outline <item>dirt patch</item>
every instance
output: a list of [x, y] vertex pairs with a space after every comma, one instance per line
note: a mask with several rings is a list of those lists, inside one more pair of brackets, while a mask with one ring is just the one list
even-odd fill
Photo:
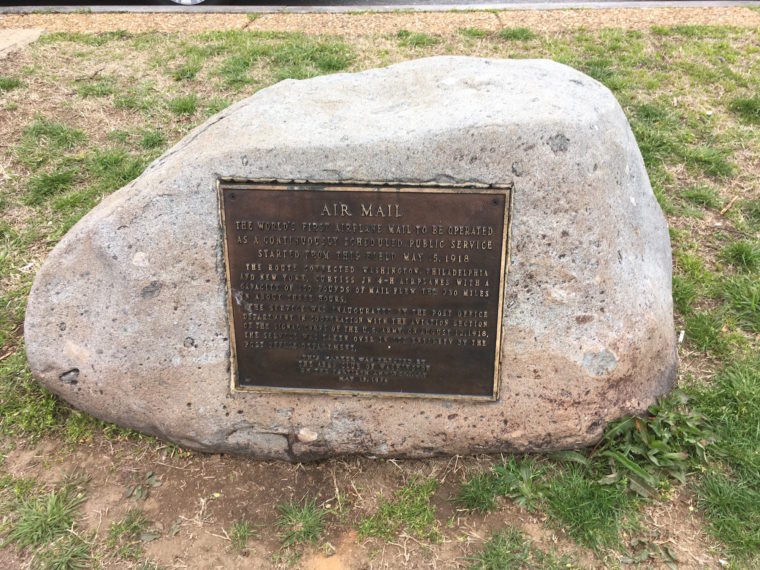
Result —
[[[94, 532], [97, 544], [105, 544], [111, 524], [121, 521], [130, 509], [141, 508], [160, 537], [142, 545], [142, 559], [152, 560], [164, 568], [210, 568], [241, 569], [300, 568], [310, 570], [329, 570], [389, 568], [469, 568], [473, 557], [493, 533], [512, 527], [519, 529], [538, 549], [572, 557], [579, 568], [603, 568], [616, 561], [600, 559], [548, 525], [544, 513], [532, 513], [505, 499], [499, 499], [497, 510], [484, 516], [461, 509], [454, 501], [462, 476], [487, 468], [499, 459], [486, 456], [401, 461], [384, 461], [365, 458], [346, 458], [296, 465], [274, 462], [256, 462], [233, 456], [193, 454], [167, 457], [166, 449], [127, 442], [110, 442], [98, 435], [90, 445], [81, 445], [72, 451], [49, 439], [31, 447], [21, 446], [7, 454], [4, 467], [13, 475], [35, 478], [49, 488], [75, 470], [90, 477], [80, 523], [86, 533]], [[391, 542], [373, 538], [359, 541], [357, 523], [375, 512], [381, 498], [392, 499], [394, 491], [413, 478], [435, 477], [440, 483], [433, 500], [443, 539], [436, 545], [403, 532]], [[658, 542], [672, 546], [682, 567], [719, 568], [702, 531], [700, 519], [689, 508], [691, 498], [685, 493], [668, 502], [654, 504], [645, 509], [645, 517], [659, 532]], [[329, 510], [324, 537], [318, 544], [294, 550], [282, 549], [278, 534], [276, 505], [292, 498], [297, 500], [307, 495], [316, 498], [318, 504]], [[243, 518], [253, 523], [253, 534], [243, 554], [233, 550], [229, 536], [232, 525]], [[149, 489], [146, 500], [126, 496], [149, 473], [154, 473], [161, 485]], [[119, 558], [113, 549], [102, 549], [99, 554], [107, 568], [134, 568], [133, 561]], [[0, 550], [0, 564], [7, 568], [21, 567], [24, 560], [13, 548]]]
[[153, 31], [166, 32], [181, 31], [191, 33], [212, 30], [234, 30], [303, 32], [309, 34], [337, 34], [349, 37], [362, 35], [394, 33], [400, 29], [437, 34], [454, 32], [460, 28], [477, 28], [494, 31], [507, 27], [525, 27], [543, 33], [585, 28], [590, 30], [617, 27], [640, 30], [648, 29], [653, 26], [694, 25], [724, 25], [740, 27], [760, 27], [760, 12], [741, 7], [724, 8], [645, 8], [530, 11], [510, 10], [495, 12], [486, 11], [334, 14], [265, 14], [251, 21], [245, 14], [106, 14], [10, 14], [0, 15], [0, 28], [42, 28], [49, 32], [93, 33], [122, 30], [134, 33]]

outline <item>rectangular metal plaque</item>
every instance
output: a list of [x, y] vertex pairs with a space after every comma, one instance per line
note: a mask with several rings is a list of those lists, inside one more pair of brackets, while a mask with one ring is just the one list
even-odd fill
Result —
[[465, 188], [320, 184], [278, 184], [219, 180], [219, 196], [224, 238], [230, 323], [232, 390], [254, 390], [495, 399], [497, 394], [503, 290], [507, 264], [511, 192], [510, 188]]

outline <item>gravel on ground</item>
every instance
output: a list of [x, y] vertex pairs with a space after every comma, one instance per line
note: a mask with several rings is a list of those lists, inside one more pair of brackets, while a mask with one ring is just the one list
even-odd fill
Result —
[[97, 33], [120, 30], [135, 33], [152, 31], [193, 33], [210, 30], [235, 30], [301, 32], [309, 34], [337, 34], [349, 37], [370, 34], [394, 33], [402, 28], [410, 31], [432, 33], [451, 33], [460, 28], [477, 28], [494, 31], [507, 27], [526, 27], [538, 32], [549, 33], [578, 28], [595, 29], [605, 28], [648, 29], [653, 26], [696, 25], [718, 25], [742, 27], [760, 27], [760, 11], [744, 7], [717, 7], [713, 8], [635, 8], [613, 9], [470, 11], [429, 12], [300, 13], [275, 13], [249, 17], [245, 14], [144, 14], [121, 13], [75, 14], [0, 14], [0, 30], [11, 28], [41, 28], [49, 32]]

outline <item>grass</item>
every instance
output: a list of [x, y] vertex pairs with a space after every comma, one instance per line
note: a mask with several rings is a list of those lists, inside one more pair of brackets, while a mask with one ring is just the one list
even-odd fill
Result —
[[552, 552], [548, 553], [532, 545], [525, 535], [515, 528], [511, 527], [505, 531], [494, 533], [486, 543], [478, 555], [470, 559], [471, 563], [470, 568], [474, 570], [496, 570], [541, 568], [547, 570], [555, 570], [573, 568], [573, 561], [568, 556], [558, 556]]
[[198, 105], [198, 98], [196, 94], [192, 93], [193, 94], [184, 95], [175, 97], [167, 101], [167, 106], [170, 111], [176, 115], [192, 115], [197, 111]]
[[490, 31], [478, 28], [469, 27], [467, 28], [459, 28], [458, 33], [465, 38], [476, 39], [484, 38], [490, 36]]
[[376, 537], [391, 541], [402, 530], [408, 534], [419, 539], [437, 542], [441, 540], [441, 533], [435, 517], [435, 509], [430, 499], [438, 486], [438, 481], [432, 478], [423, 480], [414, 478], [395, 491], [393, 500], [381, 499], [379, 507], [373, 515], [360, 521], [358, 525], [359, 538]]
[[537, 37], [535, 33], [528, 28], [522, 27], [506, 27], [499, 31], [497, 35], [499, 39], [509, 41], [527, 41], [535, 39]]
[[48, 570], [84, 570], [92, 568], [96, 566], [95, 561], [91, 553], [92, 545], [80, 537], [74, 534], [65, 535], [57, 539], [37, 555], [36, 560], [38, 567]]
[[604, 479], [605, 483], [617, 483], [624, 479], [631, 490], [646, 498], [656, 497], [659, 490], [672, 479], [685, 484], [687, 474], [696, 467], [707, 462], [708, 451], [715, 442], [713, 429], [707, 416], [691, 407], [689, 395], [677, 389], [650, 407], [645, 417], [627, 418], [610, 424], [596, 450], [596, 456], [609, 460], [610, 472]]
[[461, 485], [456, 499], [460, 505], [471, 511], [489, 512], [495, 509], [497, 505], [495, 498], [499, 496], [512, 498], [518, 505], [531, 511], [535, 509], [543, 497], [545, 468], [533, 458], [529, 457], [518, 458], [512, 456], [488, 472], [475, 475]]
[[141, 537], [151, 524], [149, 520], [141, 508], [131, 508], [122, 519], [111, 523], [108, 530], [108, 535], [106, 543], [110, 548], [115, 548], [118, 554], [121, 558], [132, 559], [138, 559], [142, 554], [142, 546]]
[[346, 43], [339, 39], [316, 39], [300, 33], [273, 33], [228, 31], [226, 32], [210, 32], [200, 36], [205, 45], [215, 45], [217, 50], [225, 55], [213, 74], [221, 80], [224, 87], [236, 91], [259, 81], [253, 76], [261, 65], [268, 66], [273, 81], [288, 79], [302, 79], [343, 70], [355, 60], [354, 50]]
[[699, 312], [686, 318], [685, 328], [686, 338], [689, 345], [699, 352], [708, 355], [720, 357], [725, 356], [730, 350], [730, 344], [723, 330], [725, 324], [721, 316], [715, 312]]
[[597, 552], [601, 549], [619, 547], [621, 540], [620, 531], [635, 526], [636, 510], [636, 502], [622, 484], [602, 484], [590, 477], [588, 472], [581, 466], [571, 465], [550, 481], [545, 494], [545, 510], [552, 524], [581, 544]]
[[737, 97], [732, 99], [729, 105], [729, 110], [736, 114], [740, 120], [747, 124], [754, 125], [760, 124], [760, 96], [754, 96], [752, 97]]
[[10, 531], [5, 539], [5, 543], [14, 543], [21, 548], [47, 546], [66, 534], [72, 527], [79, 508], [85, 498], [83, 494], [69, 489], [52, 490], [49, 494], [38, 495], [27, 499], [23, 499], [15, 514], [16, 518]]
[[276, 526], [280, 529], [280, 537], [283, 548], [303, 544], [314, 544], [321, 538], [324, 530], [325, 520], [328, 511], [317, 505], [315, 498], [311, 498], [307, 495], [301, 502], [293, 500], [277, 504], [276, 509], [281, 515], [276, 522]]
[[695, 205], [711, 209], [717, 209], [722, 205], [722, 201], [716, 190], [712, 187], [705, 184], [698, 184], [685, 189], [681, 194], [681, 196], [690, 203]]
[[410, 48], [425, 48], [437, 45], [441, 40], [437, 36], [419, 32], [412, 32], [402, 29], [397, 32], [396, 36], [401, 47]]
[[23, 435], [33, 440], [56, 430], [60, 424], [65, 408], [59, 400], [32, 380], [27, 363], [22, 351], [17, 351], [0, 363], [0, 376], [4, 380], [0, 385], [0, 431], [3, 435], [15, 437]]
[[22, 86], [21, 80], [15, 77], [8, 76], [4, 75], [0, 75], [0, 92], [5, 92], [13, 90], [18, 88]]
[[742, 558], [755, 558], [760, 550], [760, 493], [755, 486], [741, 480], [735, 480], [720, 472], [710, 471], [703, 477], [695, 488], [698, 498], [697, 503], [700, 509], [706, 516], [710, 533], [721, 542], [727, 546], [730, 553]]
[[[607, 85], [620, 101], [638, 141], [656, 197], [669, 219], [674, 255], [673, 294], [677, 328], [686, 331], [680, 350], [682, 390], [639, 417], [613, 422], [596, 448], [575, 453], [540, 457], [506, 456], [489, 468], [470, 471], [452, 494], [434, 479], [408, 479], [371, 510], [358, 507], [346, 520], [355, 521], [361, 538], [399, 543], [411, 537], [429, 551], [458, 538], [459, 516], [468, 524], [500, 519], [505, 504], [514, 504], [599, 556], [592, 564], [624, 559], [651, 530], [642, 505], [668, 505], [677, 487], [693, 495], [699, 514], [689, 524], [702, 525], [715, 542], [715, 554], [738, 568], [758, 567], [760, 546], [759, 374], [760, 294], [760, 205], [755, 158], [760, 152], [757, 66], [757, 31], [715, 26], [659, 26], [649, 30], [578, 30], [547, 34], [516, 26], [493, 33], [473, 27], [435, 35], [402, 30], [389, 38], [363, 34], [359, 39], [297, 33], [232, 31], [197, 34], [47, 34], [31, 47], [35, 63], [0, 73], [0, 89], [17, 124], [3, 146], [3, 183], [0, 193], [0, 429], [3, 446], [31, 445], [46, 436], [65, 450], [99, 441], [126, 439], [142, 454], [154, 441], [77, 412], [32, 381], [24, 355], [23, 326], [24, 308], [34, 272], [22, 268], [40, 259], [75, 221], [111, 192], [138, 176], [151, 159], [202, 119], [257, 90], [284, 79], [298, 79], [440, 53], [502, 57], [545, 57], [572, 65]], [[110, 527], [106, 540], [75, 534], [79, 504], [69, 508], [71, 523], [55, 525], [55, 518], [79, 492], [59, 489], [43, 491], [35, 480], [12, 477], [0, 463], [0, 505], [3, 539], [8, 541], [18, 521], [26, 521], [9, 546], [19, 544], [50, 522], [51, 544], [25, 546], [40, 567], [88, 567], [105, 546], [137, 567], [156, 567], [142, 558], [142, 536], [151, 526], [141, 511], [131, 511]], [[572, 562], [538, 548], [518, 530], [506, 526], [466, 561], [477, 568], [558, 567]], [[277, 505], [277, 531], [284, 547], [325, 543], [327, 520], [344, 530], [346, 523], [308, 498]], [[93, 115], [109, 118], [105, 133], [96, 121], [61, 109], [60, 101], [44, 90], [51, 80], [72, 90]], [[244, 553], [255, 523], [244, 520], [225, 522], [234, 553]], [[81, 64], [122, 57], [125, 76], [94, 76]], [[447, 523], [434, 502], [452, 500], [457, 515]], [[19, 96], [35, 98], [35, 111], [28, 111]]]
[[737, 319], [738, 326], [750, 333], [760, 333], [760, 281], [755, 277], [749, 276], [731, 277], [723, 283], [722, 292], [728, 307], [728, 312]]
[[42, 172], [31, 177], [28, 182], [28, 194], [25, 201], [29, 205], [38, 205], [49, 198], [59, 194], [71, 188], [77, 174], [77, 170], [70, 168], [63, 168], [59, 167], [50, 172]]
[[172, 76], [175, 81], [187, 81], [195, 79], [197, 75], [203, 67], [203, 61], [199, 58], [195, 57], [191, 57], [172, 71]]
[[228, 534], [234, 551], [241, 554], [247, 551], [247, 543], [250, 537], [255, 536], [253, 524], [244, 518], [234, 523], [230, 529]]
[[677, 311], [682, 315], [687, 315], [691, 314], [695, 300], [698, 298], [697, 286], [691, 281], [680, 275], [674, 275], [672, 279], [672, 291], [674, 306]]
[[20, 163], [27, 168], [34, 170], [49, 162], [63, 152], [70, 151], [86, 142], [86, 137], [83, 131], [42, 117], [37, 117], [24, 131], [16, 151], [16, 155]]
[[104, 97], [115, 94], [117, 91], [114, 78], [109, 76], [104, 76], [97, 79], [88, 80], [84, 80], [76, 83], [75, 88], [78, 96], [83, 98], [94, 97]]
[[164, 147], [166, 144], [166, 139], [160, 130], [149, 130], [151, 129], [143, 131], [138, 145], [143, 149], [150, 150]]
[[760, 268], [760, 242], [752, 240], [739, 240], [731, 243], [723, 250], [722, 254], [724, 259], [730, 264], [742, 271], [753, 271]]

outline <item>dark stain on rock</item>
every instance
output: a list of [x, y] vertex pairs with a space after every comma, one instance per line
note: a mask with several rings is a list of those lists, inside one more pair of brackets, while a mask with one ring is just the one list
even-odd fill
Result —
[[73, 368], [65, 372], [60, 375], [59, 378], [61, 381], [70, 385], [76, 385], [78, 382], [79, 372], [80, 372], [78, 368]]
[[602, 420], [598, 419], [596, 419], [590, 424], [586, 430], [586, 433], [592, 433], [596, 431], [600, 426], [602, 424]]
[[160, 293], [162, 286], [161, 282], [156, 280], [142, 288], [141, 295], [142, 299], [148, 299], [157, 297]]
[[552, 151], [556, 154], [560, 152], [566, 152], [568, 148], [569, 139], [562, 133], [558, 133], [553, 136], [549, 138], [547, 142], [549, 145]]
[[593, 315], [585, 314], [581, 315], [576, 315], [575, 319], [578, 324], [584, 324], [589, 322], [593, 320], [594, 319]]

